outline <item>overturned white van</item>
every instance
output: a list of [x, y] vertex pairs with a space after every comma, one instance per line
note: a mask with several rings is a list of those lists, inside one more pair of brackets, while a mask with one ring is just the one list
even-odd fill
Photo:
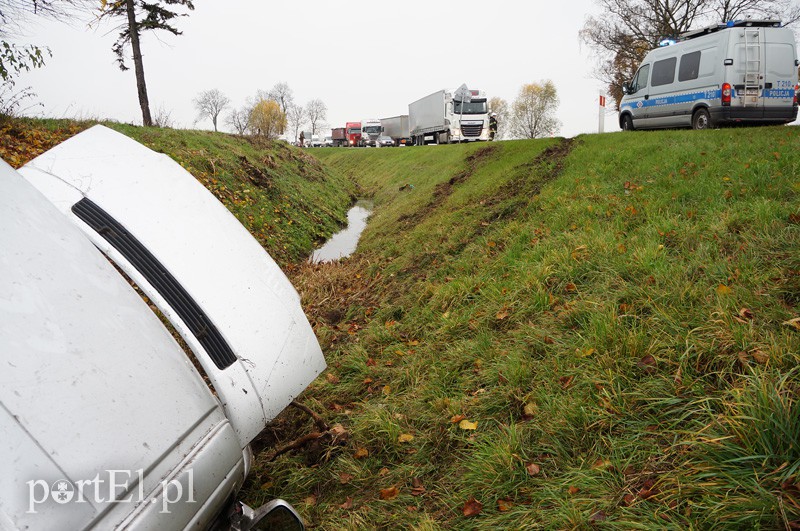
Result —
[[[46, 152], [17, 171], [0, 160], [0, 446], [0, 529], [248, 529], [279, 516], [289, 529], [302, 529], [302, 522], [286, 503], [276, 499], [255, 512], [235, 500], [252, 463], [251, 440], [325, 368], [325, 360], [293, 286], [269, 255], [226, 208], [177, 162], [103, 126], [95, 126]], [[157, 308], [189, 347], [184, 351], [153, 310]], [[130, 283], [149, 299], [146, 303]]]
[[794, 121], [797, 116], [798, 61], [793, 32], [774, 20], [746, 20], [717, 25], [682, 34], [677, 42], [667, 41], [647, 54], [632, 81], [623, 86], [624, 95], [620, 104], [619, 124], [622, 130], [686, 127], [704, 129], [718, 125], [738, 123], [767, 124], [782, 124]]

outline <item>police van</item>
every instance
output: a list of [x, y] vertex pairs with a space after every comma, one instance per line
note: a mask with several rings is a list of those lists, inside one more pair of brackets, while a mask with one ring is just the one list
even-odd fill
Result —
[[620, 104], [619, 124], [622, 130], [686, 127], [705, 129], [719, 125], [736, 123], [761, 124], [782, 124], [794, 121], [797, 116], [798, 61], [793, 32], [774, 20], [744, 20], [683, 33], [677, 41], [664, 41], [661, 46], [648, 52], [632, 81], [623, 85], [623, 97]]

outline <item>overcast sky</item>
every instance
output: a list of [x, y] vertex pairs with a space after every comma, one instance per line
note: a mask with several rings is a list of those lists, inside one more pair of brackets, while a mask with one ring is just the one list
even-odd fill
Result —
[[[144, 66], [152, 111], [168, 109], [176, 127], [213, 128], [209, 119], [194, 125], [196, 114], [191, 100], [201, 91], [218, 87], [238, 108], [259, 89], [267, 90], [280, 80], [290, 84], [296, 102], [303, 104], [316, 97], [328, 106], [328, 127], [343, 127], [345, 122], [407, 114], [409, 103], [442, 88], [455, 88], [463, 83], [512, 102], [523, 84], [548, 79], [555, 83], [560, 99], [558, 115], [563, 124], [561, 134], [567, 136], [598, 131], [598, 96], [603, 85], [592, 77], [595, 61], [577, 34], [596, 7], [593, 0], [499, 0], [492, 2], [465, 0], [449, 2], [429, 0], [331, 2], [323, 0], [268, 2], [253, 0], [196, 0], [196, 10], [177, 22], [183, 36], [149, 32], [143, 35]], [[56, 118], [99, 118], [141, 124], [133, 69], [123, 73], [117, 68], [111, 46], [117, 33], [111, 24], [87, 26], [92, 17], [87, 15], [81, 22], [29, 21], [26, 36], [15, 40], [49, 47], [53, 54], [44, 68], [19, 76], [18, 87], [31, 86], [43, 105], [27, 113]], [[615, 114], [608, 114], [605, 130], [618, 130]]]

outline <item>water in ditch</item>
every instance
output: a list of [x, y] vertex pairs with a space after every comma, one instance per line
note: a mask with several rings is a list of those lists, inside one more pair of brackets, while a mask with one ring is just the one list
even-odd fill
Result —
[[334, 261], [351, 255], [355, 250], [361, 234], [366, 226], [367, 219], [371, 213], [374, 205], [370, 200], [359, 200], [355, 204], [348, 212], [347, 216], [348, 222], [347, 227], [341, 231], [333, 235], [323, 246], [313, 252], [308, 261], [314, 263]]

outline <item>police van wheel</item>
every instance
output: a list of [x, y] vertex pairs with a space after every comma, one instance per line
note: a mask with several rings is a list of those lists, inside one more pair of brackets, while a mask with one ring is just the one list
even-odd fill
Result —
[[634, 129], [632, 118], [630, 115], [626, 114], [623, 118], [622, 123], [622, 130], [627, 131], [633, 131]]
[[692, 128], [696, 130], [703, 130], [711, 128], [710, 116], [707, 109], [702, 108], [697, 110], [694, 114], [692, 118]]

